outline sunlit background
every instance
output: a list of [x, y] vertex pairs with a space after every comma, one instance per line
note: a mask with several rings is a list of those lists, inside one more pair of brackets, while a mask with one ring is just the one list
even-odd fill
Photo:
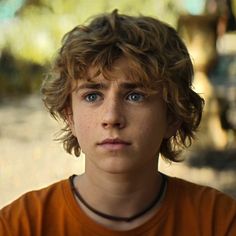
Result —
[[109, 12], [116, 8], [122, 13], [137, 15], [141, 14], [153, 16], [165, 21], [177, 29], [189, 48], [195, 68], [194, 88], [206, 99], [206, 105], [202, 125], [199, 131], [198, 139], [190, 150], [184, 153], [185, 161], [180, 164], [171, 164], [160, 162], [160, 169], [167, 174], [184, 178], [197, 183], [210, 185], [236, 197], [236, 70], [236, 0], [115, 0], [0, 0], [0, 143], [0, 208], [25, 192], [33, 189], [37, 189], [64, 178], [68, 178], [71, 174], [83, 172], [84, 157], [78, 159], [65, 153], [61, 145], [53, 141], [61, 125], [50, 118], [43, 107], [39, 92], [40, 85], [60, 45], [62, 36], [76, 25], [85, 23], [88, 18], [99, 13]]

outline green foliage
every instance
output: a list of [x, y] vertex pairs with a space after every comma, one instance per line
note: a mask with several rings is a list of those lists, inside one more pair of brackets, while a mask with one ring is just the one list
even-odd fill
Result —
[[34, 63], [16, 59], [7, 51], [3, 51], [0, 62], [0, 97], [11, 95], [12, 96], [35, 92], [39, 90], [40, 85], [45, 72], [45, 67], [39, 65]]
[[[16, 17], [8, 21], [4, 21], [0, 26], [1, 33], [0, 38], [0, 53], [4, 50], [15, 59], [11, 69], [7, 68], [6, 64], [2, 63], [3, 58], [0, 57], [1, 68], [0, 71], [0, 95], [7, 92], [28, 92], [33, 90], [33, 88], [38, 89], [39, 79], [37, 74], [30, 70], [31, 66], [37, 65], [41, 67], [48, 64], [53, 58], [57, 50], [60, 46], [60, 42], [63, 35], [77, 25], [85, 22], [91, 16], [106, 12], [110, 12], [116, 8], [122, 13], [137, 15], [138, 14], [150, 15], [168, 22], [174, 26], [179, 12], [178, 3], [179, 0], [129, 0], [77, 0], [26, 0], [24, 5], [18, 11]], [[22, 72], [23, 68], [26, 72]], [[21, 65], [23, 61], [24, 66]]]
[[5, 43], [2, 43], [2, 47], [8, 47], [12, 54], [19, 58], [41, 64], [45, 64], [45, 62], [50, 61], [57, 48], [59, 47], [60, 41], [65, 32], [69, 30], [73, 27], [78, 24], [84, 23], [88, 17], [104, 12], [109, 12], [116, 8], [120, 10], [121, 13], [138, 14], [145, 14], [157, 17], [169, 22], [170, 24], [175, 25], [176, 19], [178, 13], [176, 5], [173, 2], [173, 0], [158, 1], [154, 0], [122, 0], [118, 1], [114, 0], [101, 0], [97, 1], [89, 0], [69, 0], [65, 1], [61, 0], [41, 0], [34, 4], [27, 4], [21, 8], [15, 21], [9, 22], [10, 26], [5, 32]]

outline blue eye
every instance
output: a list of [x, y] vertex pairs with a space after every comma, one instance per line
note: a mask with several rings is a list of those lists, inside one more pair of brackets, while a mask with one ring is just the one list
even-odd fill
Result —
[[93, 102], [97, 101], [100, 97], [100, 95], [96, 93], [89, 93], [91, 94], [87, 94], [85, 97], [85, 100], [88, 102]]
[[144, 100], [144, 95], [140, 93], [134, 92], [132, 93], [127, 96], [127, 100], [134, 102], [140, 102]]

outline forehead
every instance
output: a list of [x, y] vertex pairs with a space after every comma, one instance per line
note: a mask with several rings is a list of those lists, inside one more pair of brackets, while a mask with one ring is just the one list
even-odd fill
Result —
[[96, 64], [91, 64], [87, 69], [78, 79], [72, 80], [72, 89], [77, 90], [83, 84], [87, 84], [82, 86], [84, 88], [95, 88], [94, 85], [95, 83], [98, 88], [106, 87], [109, 86], [110, 82], [115, 82], [115, 84], [127, 84], [121, 87], [129, 89], [136, 88], [141, 88], [146, 90], [150, 94], [158, 92], [159, 94], [162, 90], [162, 83], [161, 79], [148, 76], [145, 69], [137, 61], [133, 61], [128, 59], [124, 57], [122, 57], [114, 61], [111, 65], [104, 66], [98, 63]]
[[76, 92], [83, 90], [106, 90], [114, 86], [121, 90], [131, 90], [140, 89], [144, 91], [150, 95], [153, 94], [160, 94], [162, 90], [160, 84], [154, 86], [148, 79], [147, 83], [143, 80], [131, 73], [129, 73], [130, 67], [125, 61], [121, 61], [116, 63], [111, 70], [105, 71], [105, 73], [99, 71], [99, 68], [95, 66], [91, 66], [88, 71], [86, 76], [83, 78], [75, 81], [74, 88]]
[[147, 88], [156, 88], [157, 83], [159, 85], [161, 81], [157, 78], [153, 78], [149, 76], [148, 75], [145, 68], [139, 62], [130, 60], [124, 57], [122, 57], [118, 59], [110, 66], [94, 65], [92, 65], [89, 67], [85, 76], [83, 79], [92, 82], [97, 82], [102, 80], [115, 81], [126, 81], [131, 83], [135, 83]]
[[110, 66], [95, 65], [91, 65], [88, 69], [87, 73], [87, 77], [86, 79], [90, 81], [96, 81], [103, 78], [109, 80], [116, 80], [121, 79], [132, 80], [132, 76], [130, 76], [132, 73], [132, 69], [130, 65], [131, 64], [129, 60], [125, 58], [119, 58]]

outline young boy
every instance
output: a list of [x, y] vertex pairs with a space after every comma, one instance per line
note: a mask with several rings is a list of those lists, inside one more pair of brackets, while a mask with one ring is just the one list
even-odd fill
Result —
[[140, 235], [208, 235], [236, 235], [236, 201], [212, 188], [196, 185], [183, 180], [166, 176], [157, 170], [159, 154], [169, 161], [179, 161], [178, 156], [182, 148], [190, 145], [201, 119], [203, 104], [201, 97], [192, 90], [193, 68], [187, 49], [173, 28], [154, 18], [142, 16], [136, 17], [121, 15], [116, 10], [109, 14], [97, 16], [86, 26], [78, 26], [66, 34], [52, 70], [42, 87], [43, 99], [50, 113], [56, 118], [61, 118], [66, 122], [61, 139], [67, 152], [80, 156], [81, 150], [85, 155], [85, 173], [79, 176], [74, 175], [67, 180], [63, 180], [41, 190], [27, 193], [0, 211], [0, 235], [35, 236], [114, 235], [121, 236]]

